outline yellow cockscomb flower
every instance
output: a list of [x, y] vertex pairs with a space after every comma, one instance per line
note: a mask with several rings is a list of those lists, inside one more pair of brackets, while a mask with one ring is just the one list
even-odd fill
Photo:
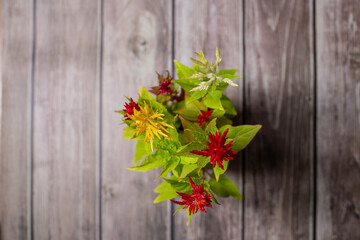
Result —
[[144, 100], [144, 108], [139, 104], [140, 111], [135, 108], [133, 109], [134, 111], [133, 115], [128, 115], [129, 118], [135, 121], [130, 126], [136, 126], [136, 137], [140, 134], [145, 132], [145, 136], [144, 143], [148, 138], [150, 141], [152, 151], [153, 149], [153, 143], [154, 135], [160, 139], [160, 134], [165, 138], [171, 138], [170, 133], [164, 128], [167, 127], [174, 128], [170, 125], [162, 122], [164, 114], [157, 113], [148, 107], [148, 106]]

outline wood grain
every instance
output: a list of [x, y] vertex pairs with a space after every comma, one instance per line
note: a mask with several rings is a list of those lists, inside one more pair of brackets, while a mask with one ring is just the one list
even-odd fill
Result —
[[246, 55], [245, 73], [246, 123], [262, 124], [263, 128], [253, 142], [246, 151], [245, 200], [245, 239], [254, 239], [258, 240], [267, 239], [312, 239], [312, 233], [313, 209], [312, 205], [313, 193], [312, 183], [313, 149], [313, 95], [314, 77], [313, 70], [312, 1], [270, 1], [259, 0], [255, 1], [245, 1], [245, 41]]
[[1, 29], [2, 35], [1, 69], [2, 101], [1, 135], [0, 182], [0, 239], [12, 239], [16, 240], [29, 239], [30, 235], [30, 162], [31, 161], [30, 152], [31, 112], [31, 74], [32, 26], [32, 5], [31, 1], [25, 1], [21, 2], [17, 1], [8, 0], [3, 2], [2, 15], [3, 17]]
[[[189, 57], [193, 57], [193, 51], [198, 51], [203, 50], [206, 56], [213, 61], [215, 60], [215, 51], [217, 45], [219, 47], [223, 61], [221, 65], [222, 68], [239, 68], [238, 74], [242, 75], [243, 56], [242, 49], [242, 6], [241, 1], [181, 1], [177, 0], [175, 4], [175, 58], [181, 62], [190, 66], [192, 65]], [[242, 228], [242, 203], [235, 199], [223, 199], [219, 198], [222, 204], [214, 206], [205, 213], [199, 212], [192, 219], [189, 227], [186, 226], [187, 219], [185, 211], [179, 211], [174, 217], [174, 239], [240, 239]], [[236, 88], [231, 87], [226, 91], [226, 95], [232, 99], [239, 113], [236, 123], [239, 124], [241, 120], [242, 110], [242, 79], [237, 79], [236, 81], [240, 86]], [[226, 175], [235, 182], [242, 193], [242, 185], [241, 160], [239, 155], [238, 158], [232, 161], [228, 171]]]
[[149, 0], [122, 1], [109, 0], [104, 2], [104, 35], [102, 127], [103, 134], [102, 139], [103, 184], [102, 197], [102, 239], [127, 239], [131, 240], [152, 239], [166, 239], [170, 234], [169, 210], [165, 201], [154, 206], [153, 201], [157, 195], [152, 191], [161, 181], [153, 182], [160, 172], [155, 170], [145, 173], [126, 170], [127, 167], [133, 166], [135, 147], [135, 142], [123, 139], [122, 134], [124, 125], [120, 125], [123, 117], [113, 111], [122, 109], [127, 96], [137, 99], [139, 86], [143, 85], [148, 88], [158, 83], [155, 71], [162, 72], [171, 68], [171, 1], [164, 0], [156, 2]]
[[333, 0], [329, 1], [316, 1], [317, 57], [317, 101], [318, 105], [317, 118], [318, 129], [317, 134], [317, 184], [317, 239], [360, 239], [360, 114], [360, 2], [355, 0]]
[[99, 47], [100, 25], [99, 0], [74, 0], [56, 1], [38, 0], [36, 4], [36, 37], [34, 97], [34, 208], [34, 239], [98, 239], [99, 224], [98, 220], [99, 198], [99, 170], [98, 166], [99, 152]]

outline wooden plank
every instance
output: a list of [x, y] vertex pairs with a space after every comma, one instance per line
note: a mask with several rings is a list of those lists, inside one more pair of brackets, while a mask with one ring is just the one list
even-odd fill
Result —
[[1, 96], [2, 110], [1, 130], [0, 187], [0, 239], [29, 239], [30, 235], [30, 161], [31, 103], [31, 75], [32, 25], [32, 1], [16, 1], [8, 0], [3, 3], [2, 12], [1, 29], [3, 36], [2, 40], [1, 63], [1, 78], [2, 92]]
[[152, 191], [161, 181], [154, 182], [160, 171], [153, 171], [142, 173], [126, 170], [126, 168], [132, 166], [135, 150], [135, 142], [123, 139], [122, 134], [124, 125], [120, 125], [122, 116], [113, 111], [122, 109], [125, 101], [125, 95], [137, 99], [139, 86], [143, 85], [148, 88], [158, 83], [155, 71], [163, 72], [167, 69], [171, 69], [171, 1], [164, 0], [156, 2], [149, 0], [125, 1], [121, 2], [113, 0], [104, 1], [104, 22], [103, 91], [102, 145], [103, 179], [102, 213], [103, 239], [166, 239], [170, 234], [169, 214], [166, 203], [153, 204], [156, 194]]
[[333, 0], [329, 1], [316, 1], [316, 22], [317, 70], [317, 143], [318, 147], [317, 158], [317, 239], [360, 239], [360, 117], [360, 5], [358, 0]]
[[[203, 0], [199, 1], [175, 1], [175, 58], [184, 64], [191, 65], [190, 57], [193, 57], [193, 51], [198, 51], [203, 50], [206, 56], [212, 60], [215, 60], [215, 51], [217, 45], [219, 47], [223, 61], [220, 66], [223, 68], [239, 68], [238, 74], [243, 75], [242, 67], [243, 63], [242, 55], [242, 6], [241, 1], [231, 0], [233, 1], [210, 1]], [[189, 227], [186, 226], [187, 219], [185, 211], [179, 211], [174, 217], [174, 239], [240, 239], [242, 228], [242, 203], [235, 199], [220, 199], [222, 206], [214, 206], [213, 209], [209, 209], [206, 214], [201, 212], [197, 213], [192, 219]], [[230, 86], [225, 95], [231, 98], [240, 114], [236, 121], [237, 125], [241, 122], [242, 104], [242, 78], [235, 80], [240, 86], [236, 88]], [[240, 154], [237, 159], [231, 161], [229, 169], [226, 175], [237, 184], [242, 192], [242, 172]], [[177, 205], [173, 207], [177, 209]]]
[[246, 50], [245, 61], [245, 72], [246, 122], [263, 124], [263, 128], [253, 142], [249, 146], [246, 152], [245, 199], [245, 239], [254, 239], [258, 240], [267, 239], [312, 239], [313, 208], [312, 204], [313, 194], [312, 181], [313, 151], [313, 97], [314, 75], [313, 70], [312, 1], [258, 1], [245, 1], [245, 46]]
[[72, 0], [56, 1], [38, 0], [36, 4], [36, 37], [34, 99], [34, 197], [34, 239], [98, 239], [99, 179], [99, 92], [99, 51], [100, 17], [99, 0]]

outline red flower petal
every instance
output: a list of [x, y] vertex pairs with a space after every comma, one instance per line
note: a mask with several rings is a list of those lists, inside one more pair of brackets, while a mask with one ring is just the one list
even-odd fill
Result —
[[198, 126], [203, 126], [204, 122], [209, 122], [209, 118], [211, 115], [213, 111], [214, 110], [210, 110], [206, 111], [200, 110], [201, 114], [198, 117], [198, 122], [196, 122], [200, 125]]
[[231, 150], [231, 148], [233, 141], [230, 141], [228, 144], [224, 145], [226, 141], [227, 137], [226, 136], [228, 132], [227, 128], [221, 136], [221, 132], [217, 132], [213, 135], [211, 132], [209, 135], [209, 140], [210, 140], [207, 144], [208, 148], [203, 149], [200, 151], [195, 150], [191, 151], [191, 153], [207, 157], [211, 157], [210, 161], [213, 165], [214, 169], [216, 165], [216, 162], [220, 168], [224, 169], [223, 165], [223, 161], [227, 161], [233, 159], [232, 155], [236, 154], [236, 152]]
[[189, 176], [190, 183], [193, 189], [191, 194], [176, 192], [182, 197], [182, 201], [180, 201], [170, 200], [174, 203], [181, 205], [185, 205], [183, 209], [189, 208], [189, 214], [191, 215], [196, 213], [199, 209], [204, 212], [206, 212], [205, 208], [203, 207], [212, 207], [211, 202], [212, 197], [211, 194], [206, 194], [204, 189], [203, 184], [199, 185], [197, 185], [193, 182], [191, 178]]

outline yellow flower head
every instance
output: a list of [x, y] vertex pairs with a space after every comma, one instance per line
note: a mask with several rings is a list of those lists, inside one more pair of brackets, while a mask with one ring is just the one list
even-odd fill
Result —
[[144, 100], [144, 107], [139, 105], [140, 109], [141, 110], [133, 109], [135, 114], [131, 115], [127, 115], [130, 119], [135, 121], [130, 126], [136, 126], [136, 137], [141, 133], [145, 132], [145, 137], [144, 142], [148, 139], [150, 140], [151, 148], [153, 151], [153, 143], [154, 135], [160, 139], [160, 135], [166, 138], [171, 138], [170, 133], [164, 128], [167, 127], [174, 128], [170, 125], [162, 122], [164, 114], [157, 113], [148, 107], [148, 106]]

